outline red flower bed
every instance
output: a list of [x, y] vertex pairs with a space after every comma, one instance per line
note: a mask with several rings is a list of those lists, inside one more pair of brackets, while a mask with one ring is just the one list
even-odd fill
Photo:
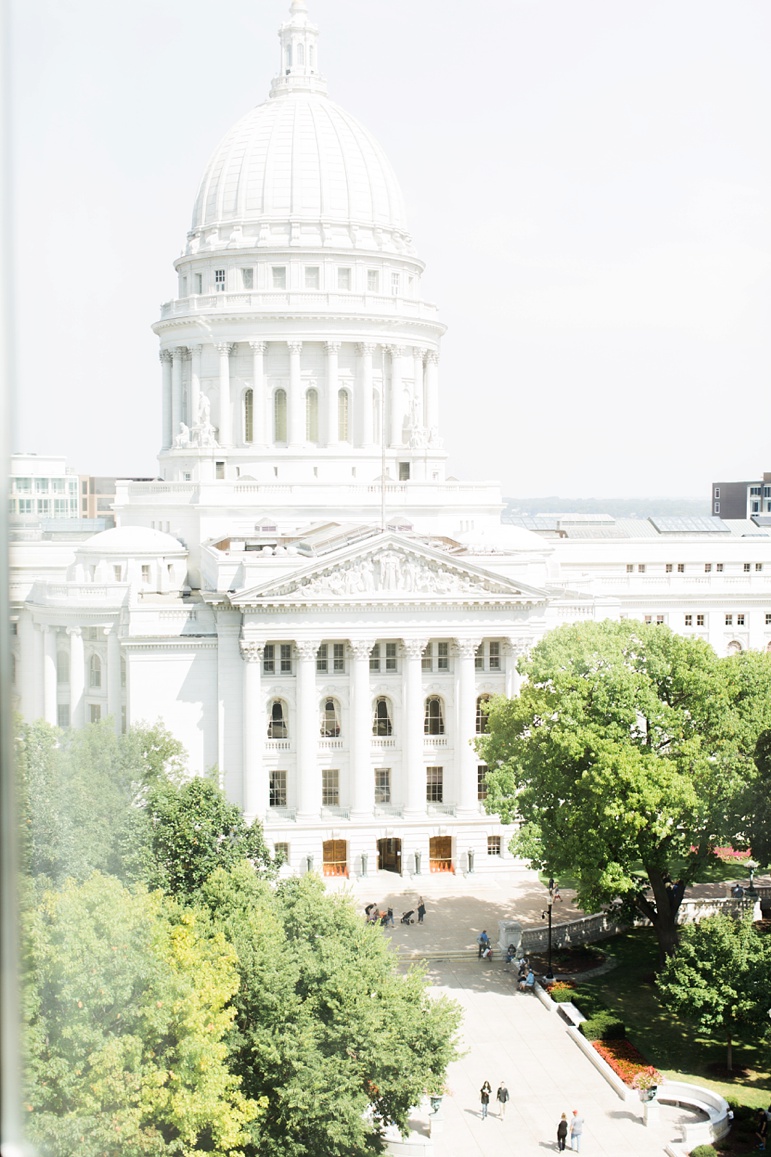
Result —
[[[750, 850], [736, 850], [730, 846], [721, 846], [713, 848], [713, 854], [722, 861], [747, 860], [750, 856]], [[690, 849], [693, 854], [698, 850], [693, 844]]]
[[639, 1051], [626, 1040], [597, 1040], [591, 1043], [601, 1057], [608, 1063], [613, 1070], [626, 1084], [631, 1085], [637, 1073], [649, 1069], [648, 1063]]

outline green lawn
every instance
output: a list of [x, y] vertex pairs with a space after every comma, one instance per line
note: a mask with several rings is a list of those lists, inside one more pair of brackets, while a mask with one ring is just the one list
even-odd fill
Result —
[[752, 1033], [734, 1043], [734, 1066], [740, 1070], [732, 1080], [714, 1077], [712, 1067], [725, 1065], [725, 1043], [702, 1034], [670, 1013], [660, 1002], [654, 982], [654, 976], [657, 959], [657, 944], [651, 929], [639, 929], [604, 941], [602, 947], [617, 960], [617, 967], [598, 978], [578, 984], [577, 1001], [580, 1005], [580, 991], [586, 991], [590, 1003], [593, 995], [599, 998], [624, 1021], [628, 1039], [638, 1048], [645, 1058], [671, 1078], [700, 1083], [716, 1090], [731, 1102], [755, 1108], [766, 1107], [771, 1099], [770, 1049], [767, 1041], [762, 1045]]

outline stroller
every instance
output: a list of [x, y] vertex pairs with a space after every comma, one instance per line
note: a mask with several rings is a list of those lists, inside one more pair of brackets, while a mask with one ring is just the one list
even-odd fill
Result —
[[414, 910], [410, 910], [403, 913], [401, 918], [400, 923], [408, 925], [414, 923], [414, 921], [412, 918], [414, 914]]

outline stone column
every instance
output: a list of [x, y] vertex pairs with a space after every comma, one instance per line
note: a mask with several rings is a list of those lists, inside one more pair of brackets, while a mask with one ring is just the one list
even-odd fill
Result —
[[242, 765], [242, 806], [248, 823], [256, 818], [262, 820], [267, 813], [269, 805], [269, 783], [264, 764], [264, 746], [265, 722], [261, 699], [261, 670], [265, 643], [246, 640], [242, 638], [239, 643], [243, 666], [243, 742]]
[[266, 348], [266, 343], [262, 341], [251, 341], [249, 344], [252, 351], [253, 405], [253, 444], [267, 446], [269, 442], [268, 431], [268, 424], [266, 418], [266, 402], [264, 372], [264, 356]]
[[426, 351], [423, 347], [413, 347], [414, 383], [412, 417], [417, 426], [422, 428], [425, 424], [424, 417], [424, 362]]
[[198, 423], [200, 404], [200, 384], [201, 376], [202, 344], [190, 346], [191, 356], [191, 381], [189, 413], [185, 421], [191, 427]]
[[458, 814], [470, 814], [478, 811], [477, 772], [479, 757], [471, 744], [476, 732], [476, 691], [475, 658], [480, 639], [455, 640], [455, 650], [458, 669], [457, 674], [456, 751], [456, 763], [458, 774], [456, 785], [455, 798]]
[[67, 632], [70, 637], [70, 722], [72, 727], [83, 727], [85, 720], [85, 679], [84, 646], [81, 628], [67, 628]]
[[315, 666], [319, 642], [303, 641], [295, 644], [297, 663], [296, 688], [296, 715], [294, 727], [296, 762], [298, 818], [319, 818], [321, 810], [321, 779], [318, 763], [318, 749], [320, 728], [315, 676]]
[[53, 726], [57, 726], [57, 632], [52, 626], [45, 624], [42, 629], [43, 659], [43, 717], [45, 721]]
[[172, 348], [172, 377], [171, 400], [171, 424], [172, 446], [174, 438], [180, 433], [180, 423], [183, 419], [182, 390], [183, 361], [187, 350], [183, 345]]
[[373, 380], [373, 368], [372, 359], [376, 346], [372, 343], [359, 343], [356, 348], [359, 359], [359, 377], [357, 394], [358, 400], [358, 441], [361, 446], [368, 447], [374, 445]]
[[171, 350], [163, 349], [159, 351], [162, 370], [162, 448], [167, 450], [172, 444], [172, 359]]
[[526, 648], [516, 640], [508, 639], [503, 642], [505, 682], [505, 694], [507, 698], [518, 697], [522, 680], [517, 669], [518, 657], [524, 653]]
[[437, 430], [439, 422], [438, 387], [438, 353], [430, 350], [427, 354], [425, 376], [425, 395], [426, 399], [425, 420], [424, 424], [428, 430]]
[[374, 640], [349, 642], [352, 659], [352, 671], [351, 686], [352, 690], [351, 739], [351, 806], [352, 818], [372, 817], [374, 811], [374, 775], [372, 763], [372, 701], [370, 687], [369, 662]]
[[402, 360], [404, 352], [404, 347], [398, 346], [390, 346], [391, 360], [391, 386], [390, 409], [390, 428], [388, 444], [393, 447], [401, 447], [403, 443], [403, 432], [402, 428], [404, 416], [403, 407]]
[[105, 634], [107, 638], [107, 713], [112, 717], [116, 734], [120, 734], [122, 729], [122, 705], [120, 661], [121, 657], [120, 639], [118, 633], [118, 623], [111, 628], [105, 628]]
[[325, 348], [327, 356], [326, 391], [325, 445], [330, 446], [339, 444], [338, 413], [339, 368], [338, 358], [341, 342], [325, 342]]
[[34, 623], [29, 611], [23, 610], [20, 615], [18, 628], [20, 644], [21, 676], [21, 710], [24, 718], [27, 722], [31, 722], [38, 718], [40, 713], [37, 701], [37, 692], [39, 685], [39, 672], [37, 666], [36, 632]]
[[404, 734], [402, 738], [403, 795], [405, 815], [426, 814], [426, 774], [424, 758], [424, 702], [421, 660], [426, 644], [426, 639], [416, 640], [403, 640], [402, 647], [404, 666]]
[[289, 351], [288, 426], [288, 446], [297, 447], [305, 443], [305, 408], [302, 388], [301, 369], [301, 360], [302, 342], [298, 341], [287, 342]]
[[235, 347], [233, 343], [218, 343], [216, 347], [219, 355], [219, 392], [218, 441], [220, 446], [227, 447], [232, 444], [232, 425], [230, 387], [230, 355]]

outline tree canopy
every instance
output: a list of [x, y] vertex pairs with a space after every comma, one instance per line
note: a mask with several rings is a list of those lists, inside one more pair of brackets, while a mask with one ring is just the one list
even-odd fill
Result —
[[771, 724], [771, 656], [743, 654], [720, 660], [706, 641], [678, 636], [665, 627], [626, 621], [567, 625], [548, 634], [519, 665], [527, 679], [517, 699], [491, 701], [487, 731], [477, 745], [488, 766], [486, 808], [508, 821], [519, 818], [523, 826], [513, 846], [553, 875], [568, 874], [577, 880], [579, 903], [588, 908], [600, 907], [621, 898], [654, 924], [663, 958], [677, 943], [677, 912], [685, 889], [718, 844], [746, 840], [746, 816], [741, 816], [741, 795], [758, 775], [753, 758], [759, 733]]
[[721, 1033], [726, 1044], [728, 1071], [733, 1068], [733, 1042], [740, 1027], [767, 1030], [769, 998], [771, 987], [771, 944], [754, 929], [751, 914], [738, 921], [728, 915], [718, 914], [683, 929], [679, 945], [658, 978], [658, 986], [666, 1005], [707, 1033]]

